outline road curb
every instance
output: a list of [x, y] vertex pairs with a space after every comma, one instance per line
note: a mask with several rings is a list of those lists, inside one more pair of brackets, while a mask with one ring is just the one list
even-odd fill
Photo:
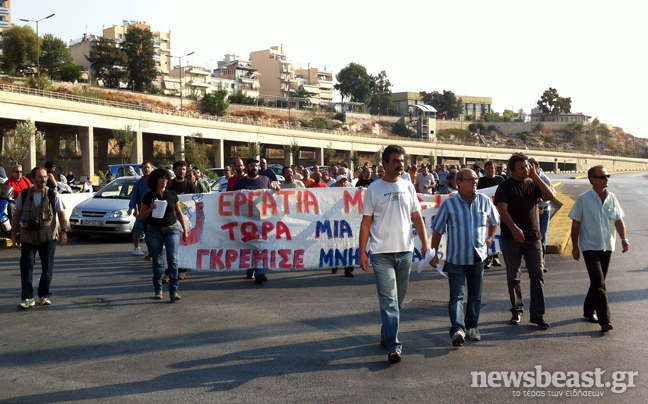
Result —
[[[557, 254], [562, 255], [570, 241], [571, 231], [571, 219], [569, 219], [568, 215], [572, 208], [575, 201], [560, 192], [556, 191], [555, 200], [561, 204], [561, 207], [551, 219], [549, 226], [547, 241], [547, 254]], [[562, 185], [561, 181], [553, 183], [554, 187]]]

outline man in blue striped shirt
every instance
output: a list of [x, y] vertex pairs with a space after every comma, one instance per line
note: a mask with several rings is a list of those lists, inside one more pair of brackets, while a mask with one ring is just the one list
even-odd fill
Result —
[[[476, 192], [478, 178], [473, 170], [465, 168], [460, 170], [456, 175], [459, 192], [442, 203], [440, 208], [433, 219], [432, 227], [433, 231], [431, 247], [437, 250], [443, 234], [447, 232], [446, 265], [449, 280], [450, 298], [448, 305], [451, 323], [450, 334], [453, 346], [461, 346], [465, 340], [467, 331], [468, 338], [473, 341], [479, 341], [481, 337], [477, 327], [480, 310], [484, 265], [499, 222], [499, 215], [490, 197]], [[464, 316], [464, 297], [467, 285], [468, 293], [467, 309]], [[431, 266], [437, 266], [439, 259], [437, 254], [431, 261]]]

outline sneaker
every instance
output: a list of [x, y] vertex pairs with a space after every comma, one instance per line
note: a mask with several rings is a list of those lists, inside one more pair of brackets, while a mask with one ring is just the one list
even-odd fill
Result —
[[137, 256], [143, 256], [146, 255], [142, 252], [140, 247], [138, 247], [133, 250], [132, 255]]
[[151, 254], [149, 253], [145, 258], [146, 260], [151, 261], [152, 261], [153, 258]]
[[613, 327], [611, 323], [606, 323], [608, 324], [604, 324], [601, 328], [601, 331], [604, 333], [608, 333], [606, 332], [613, 330]]
[[484, 266], [484, 269], [490, 269], [492, 267], [491, 263], [487, 261]]
[[163, 299], [163, 292], [161, 291], [157, 292], [156, 291], [154, 298], [159, 300]]
[[495, 258], [496, 259], [493, 259], [492, 265], [498, 267], [502, 266], [502, 265], [499, 259]]
[[456, 347], [462, 346], [465, 340], [465, 333], [461, 330], [457, 330], [454, 334], [452, 338], [452, 345]]
[[519, 325], [521, 321], [521, 315], [518, 313], [514, 313], [516, 314], [513, 314], [510, 320], [510, 324], [513, 325]]
[[170, 279], [171, 278], [167, 275], [163, 277], [162, 282], [164, 284], [168, 284]]
[[476, 328], [470, 328], [468, 331], [468, 339], [472, 341], [479, 341], [481, 340], [481, 336], [479, 330]]
[[335, 266], [334, 268], [332, 268], [331, 272], [333, 273], [331, 274], [336, 274], [338, 270], [337, 266], [336, 268]]
[[388, 354], [388, 361], [392, 363], [397, 363], [401, 361], [402, 357], [400, 350], [396, 350]]
[[41, 306], [47, 306], [52, 304], [50, 299], [46, 297], [41, 297], [39, 302]]
[[170, 296], [170, 300], [173, 304], [174, 303], [181, 300], [181, 296], [178, 294], [174, 294]]
[[246, 278], [249, 279], [253, 279], [254, 277], [254, 269], [247, 269], [246, 272]]
[[186, 277], [186, 272], [180, 272], [178, 276], [179, 281], [180, 280], [184, 280]]
[[354, 274], [350, 272], [345, 272], [344, 276], [347, 277], [353, 278], [354, 276]]
[[260, 274], [262, 275], [257, 275], [255, 278], [255, 284], [260, 284], [267, 281], [268, 280], [265, 274]]
[[27, 309], [34, 306], [35, 304], [35, 303], [34, 299], [26, 299], [22, 301], [21, 301], [18, 306], [19, 309]]
[[592, 323], [598, 323], [598, 318], [596, 313], [594, 313], [590, 315], [585, 315], [583, 316], [584, 320], [589, 322]]

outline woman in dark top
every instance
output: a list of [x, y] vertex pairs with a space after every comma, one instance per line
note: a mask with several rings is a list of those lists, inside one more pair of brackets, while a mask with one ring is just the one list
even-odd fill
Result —
[[56, 179], [54, 174], [56, 170], [56, 165], [55, 163], [51, 161], [47, 161], [45, 165], [46, 170], [47, 174], [47, 181], [46, 186], [55, 190], [57, 190], [58, 186], [58, 183]]
[[[143, 198], [140, 216], [141, 220], [147, 220], [148, 226], [146, 234], [147, 244], [152, 255], [153, 277], [153, 283], [156, 299], [162, 299], [163, 256], [163, 248], [166, 248], [169, 277], [169, 284], [170, 299], [172, 303], [182, 299], [177, 291], [179, 286], [178, 275], [178, 252], [180, 241], [180, 230], [185, 241], [189, 237], [186, 223], [182, 213], [177, 194], [166, 188], [171, 181], [170, 173], [165, 168], [158, 168], [151, 173], [147, 181], [148, 187], [154, 191], [148, 192]], [[157, 207], [156, 200], [163, 200], [167, 202], [166, 208], [161, 218], [152, 216], [153, 210]], [[180, 221], [181, 228], [177, 225]]]

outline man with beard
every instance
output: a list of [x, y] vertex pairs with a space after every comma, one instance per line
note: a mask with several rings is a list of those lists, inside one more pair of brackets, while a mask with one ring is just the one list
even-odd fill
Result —
[[245, 176], [244, 171], [244, 167], [242, 159], [236, 158], [232, 167], [235, 174], [231, 176], [228, 180], [227, 191], [234, 191], [234, 185], [237, 181]]
[[[186, 177], [189, 164], [183, 160], [178, 160], [173, 165], [173, 170], [176, 177], [171, 182], [166, 189], [173, 190], [177, 195], [186, 194], [194, 194], [199, 192], [195, 184], [187, 179]], [[178, 279], [183, 280], [186, 278], [187, 268], [179, 268]], [[167, 270], [163, 279], [163, 283], [168, 283], [170, 278]]]
[[281, 185], [281, 189], [286, 189], [305, 188], [305, 187], [302, 181], [294, 179], [293, 174], [292, 167], [288, 166], [283, 167], [282, 175], [285, 180]]
[[[237, 180], [233, 187], [234, 191], [240, 190], [271, 189], [278, 190], [280, 189], [276, 182], [273, 182], [267, 177], [259, 175], [258, 165], [259, 161], [254, 158], [248, 158], [246, 162], [247, 175]], [[261, 284], [267, 281], [266, 273], [268, 268], [251, 268], [247, 270], [247, 278], [251, 279], [254, 277], [256, 284]]]

